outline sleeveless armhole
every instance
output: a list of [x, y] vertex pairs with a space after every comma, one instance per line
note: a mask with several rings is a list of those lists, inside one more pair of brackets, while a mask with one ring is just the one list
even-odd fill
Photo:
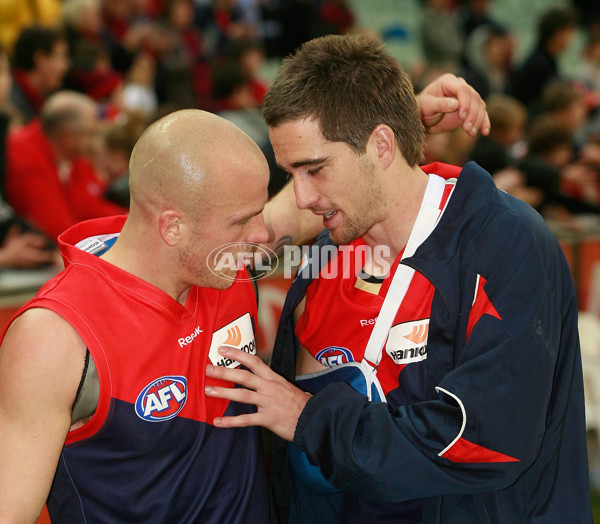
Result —
[[86, 348], [86, 353], [84, 366], [76, 397], [73, 404], [71, 422], [72, 424], [83, 419], [90, 417], [97, 409], [99, 397], [99, 384], [98, 373], [93, 358], [90, 353], [89, 349]]

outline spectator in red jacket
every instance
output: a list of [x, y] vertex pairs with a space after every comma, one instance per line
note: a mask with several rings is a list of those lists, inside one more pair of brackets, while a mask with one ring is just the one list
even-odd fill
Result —
[[17, 212], [53, 239], [65, 229], [82, 220], [103, 216], [126, 213], [126, 209], [104, 199], [105, 183], [100, 180], [89, 158], [97, 131], [97, 105], [89, 96], [69, 91], [61, 91], [51, 96], [44, 105], [40, 117], [12, 133], [8, 139], [6, 187], [9, 202]]

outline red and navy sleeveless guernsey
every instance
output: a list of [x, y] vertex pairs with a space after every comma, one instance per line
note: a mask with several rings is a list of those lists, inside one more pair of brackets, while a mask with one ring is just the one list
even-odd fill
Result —
[[[364, 240], [358, 239], [348, 246], [344, 246], [321, 271], [322, 276], [311, 283], [307, 289], [305, 308], [297, 323], [295, 332], [301, 344], [321, 363], [326, 366], [361, 360], [402, 253], [398, 255], [390, 273], [375, 292], [368, 291], [369, 285], [357, 279], [356, 270], [362, 266], [361, 260], [364, 256]], [[422, 274], [415, 272], [406, 295], [399, 308], [389, 333], [377, 371], [377, 377], [389, 403], [394, 406], [417, 402], [424, 397], [425, 361], [427, 357], [427, 338], [431, 305], [435, 288]], [[444, 209], [457, 179], [449, 179], [446, 183], [439, 208]]]
[[248, 407], [204, 396], [204, 387], [218, 382], [205, 376], [206, 364], [233, 366], [238, 363], [223, 360], [217, 351], [221, 344], [233, 345], [250, 352], [255, 352], [256, 299], [251, 282], [238, 278], [228, 290], [191, 287], [185, 307], [154, 286], [76, 247], [83, 239], [120, 231], [125, 217], [112, 217], [82, 223], [66, 231], [59, 239], [66, 266], [64, 271], [48, 282], [24, 308], [44, 307], [54, 311], [65, 318], [78, 332], [86, 344], [96, 364], [100, 383], [100, 396], [97, 411], [87, 424], [69, 433], [62, 452], [48, 502], [52, 523], [106, 522], [117, 523], [267, 523], [274, 521], [259, 428], [227, 429], [215, 428], [211, 423], [214, 417], [248, 412]]

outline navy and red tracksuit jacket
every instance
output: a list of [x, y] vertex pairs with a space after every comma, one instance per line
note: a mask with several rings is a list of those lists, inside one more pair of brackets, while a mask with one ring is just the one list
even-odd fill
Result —
[[[273, 444], [273, 473], [277, 507], [283, 522], [309, 522], [318, 511], [328, 511], [342, 522], [394, 522], [394, 505], [419, 500], [421, 510], [415, 522], [453, 524], [520, 524], [591, 523], [582, 372], [577, 324], [578, 307], [570, 270], [558, 241], [541, 218], [530, 206], [497, 189], [490, 175], [471, 161], [463, 169], [438, 163], [423, 167], [424, 171], [459, 180], [438, 226], [412, 256], [401, 261], [426, 277], [435, 288], [432, 304], [427, 347], [425, 400], [400, 405], [388, 394], [388, 403], [371, 402], [344, 383], [331, 383], [310, 399], [300, 417], [293, 440], [330, 482], [346, 491], [341, 502], [308, 494], [289, 476], [285, 443], [276, 438]], [[293, 311], [303, 298], [312, 278], [297, 276], [287, 296], [274, 349], [272, 368], [293, 382], [298, 341], [294, 334]], [[332, 244], [325, 232], [316, 243], [320, 245]]]

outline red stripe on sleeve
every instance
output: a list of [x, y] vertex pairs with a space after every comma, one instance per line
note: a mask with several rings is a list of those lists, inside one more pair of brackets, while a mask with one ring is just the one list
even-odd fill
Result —
[[462, 463], [482, 463], [505, 462], [517, 462], [519, 459], [491, 450], [468, 441], [461, 438], [453, 445], [441, 456], [453, 462]]
[[481, 318], [485, 313], [498, 319], [502, 319], [500, 315], [489, 299], [484, 289], [487, 280], [479, 275], [477, 287], [474, 300], [469, 317], [466, 335], [466, 339], [467, 341], [474, 326]]

